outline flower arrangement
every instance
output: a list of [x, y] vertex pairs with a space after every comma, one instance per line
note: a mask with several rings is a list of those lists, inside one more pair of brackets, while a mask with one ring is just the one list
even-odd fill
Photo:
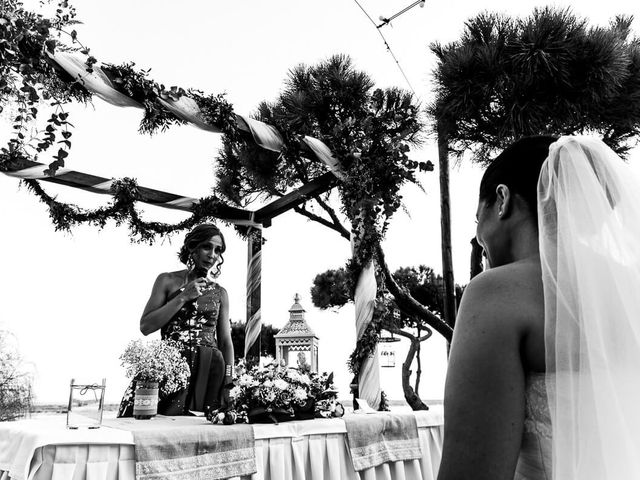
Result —
[[187, 387], [190, 371], [187, 361], [182, 357], [177, 343], [170, 340], [155, 340], [145, 343], [140, 340], [133, 340], [127, 345], [123, 354], [119, 357], [121, 364], [126, 370], [126, 376], [138, 382], [158, 382], [161, 395], [168, 395]]
[[263, 421], [279, 421], [296, 419], [341, 417], [345, 411], [337, 399], [337, 391], [333, 383], [333, 374], [308, 372], [297, 368], [281, 366], [274, 362], [261, 368], [255, 367], [247, 369], [241, 360], [235, 368], [234, 386], [229, 393], [229, 405], [225, 408], [210, 412], [207, 417], [214, 423], [253, 423]]

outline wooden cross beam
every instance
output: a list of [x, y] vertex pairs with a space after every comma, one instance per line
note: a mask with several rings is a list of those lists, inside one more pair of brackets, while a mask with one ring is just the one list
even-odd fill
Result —
[[336, 185], [337, 179], [333, 173], [328, 172], [305, 184], [298, 189], [289, 193], [282, 197], [259, 209], [254, 214], [254, 220], [265, 227], [269, 227], [273, 218], [291, 209], [315, 196], [323, 193], [331, 189]]
[[[336, 178], [332, 173], [328, 172], [254, 212], [232, 206], [220, 205], [211, 214], [216, 217], [235, 224], [269, 227], [273, 218], [308, 200], [315, 195], [323, 193], [335, 186]], [[61, 169], [55, 176], [43, 176], [41, 173], [48, 165], [26, 159], [21, 159], [10, 162], [6, 165], [7, 169], [4, 173], [9, 176], [25, 179], [31, 178], [76, 188], [100, 194], [110, 194], [113, 180], [72, 170]], [[190, 212], [194, 205], [198, 203], [198, 199], [179, 195], [141, 186], [138, 186], [138, 201], [160, 207]]]
[[[35, 179], [76, 188], [100, 194], [111, 194], [111, 186], [114, 180], [73, 170], [60, 169], [55, 176], [42, 175], [42, 171], [48, 167], [44, 164], [25, 159], [11, 161], [6, 165], [7, 169], [4, 173], [9, 176], [13, 176], [22, 179]], [[174, 194], [146, 187], [138, 186], [138, 201], [164, 208], [179, 210], [190, 212], [193, 206], [198, 203], [199, 199]], [[252, 219], [252, 211], [220, 204], [212, 214], [218, 218], [237, 224], [258, 226]]]

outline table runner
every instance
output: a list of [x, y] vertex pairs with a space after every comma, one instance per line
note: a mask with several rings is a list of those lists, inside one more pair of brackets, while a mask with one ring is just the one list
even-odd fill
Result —
[[352, 414], [344, 416], [347, 432], [347, 437], [353, 464], [355, 470], [360, 471], [378, 466], [384, 463], [416, 459], [420, 458], [422, 454], [418, 437], [416, 418], [413, 413], [399, 414], [385, 412], [373, 414]]
[[163, 479], [176, 480], [223, 479], [256, 473], [254, 429], [249, 425], [214, 425], [202, 418], [185, 428], [185, 422], [178, 417], [158, 417], [147, 421], [125, 418], [109, 421], [110, 425], [133, 432], [135, 444], [136, 480], [154, 480]]

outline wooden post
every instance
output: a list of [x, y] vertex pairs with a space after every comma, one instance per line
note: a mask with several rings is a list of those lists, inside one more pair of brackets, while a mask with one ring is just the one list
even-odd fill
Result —
[[442, 264], [444, 284], [444, 315], [446, 323], [453, 327], [455, 326], [456, 309], [455, 286], [452, 259], [451, 222], [450, 204], [449, 177], [448, 138], [442, 125], [438, 123], [438, 142], [440, 191], [441, 207], [441, 236]]
[[249, 230], [248, 249], [247, 276], [247, 289], [245, 339], [245, 347], [244, 356], [248, 366], [252, 366], [259, 365], [261, 348], [261, 329], [262, 325], [261, 318], [261, 268], [262, 240], [261, 229], [253, 228]]

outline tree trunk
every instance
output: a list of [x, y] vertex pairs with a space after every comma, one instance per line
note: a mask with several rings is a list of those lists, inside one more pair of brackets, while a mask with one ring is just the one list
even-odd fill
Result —
[[455, 324], [456, 309], [455, 286], [452, 261], [451, 220], [450, 207], [449, 174], [448, 141], [444, 126], [438, 123], [438, 140], [440, 192], [441, 206], [441, 242], [443, 275], [445, 291], [444, 306], [444, 321], [453, 328]]
[[421, 342], [427, 339], [432, 335], [432, 331], [430, 329], [426, 334], [419, 338], [409, 333], [397, 328], [390, 328], [390, 331], [400, 336], [402, 336], [410, 340], [410, 347], [405, 360], [402, 366], [402, 385], [405, 399], [413, 411], [420, 410], [428, 410], [428, 406], [421, 400], [417, 392], [412, 387], [410, 383], [411, 369], [411, 365], [418, 350]]
[[[416, 368], [417, 366], [414, 388], [415, 393], [419, 396], [419, 389], [422, 371], [421, 364], [421, 353], [420, 342], [417, 343], [416, 350]], [[420, 335], [420, 331], [418, 328], [418, 336]]]
[[383, 272], [385, 285], [393, 297], [399, 309], [405, 314], [416, 317], [424, 321], [428, 325], [443, 336], [447, 341], [451, 341], [453, 331], [452, 327], [417, 301], [404, 289], [397, 284], [387, 265], [384, 253], [380, 244], [376, 245], [376, 254], [379, 266]]

